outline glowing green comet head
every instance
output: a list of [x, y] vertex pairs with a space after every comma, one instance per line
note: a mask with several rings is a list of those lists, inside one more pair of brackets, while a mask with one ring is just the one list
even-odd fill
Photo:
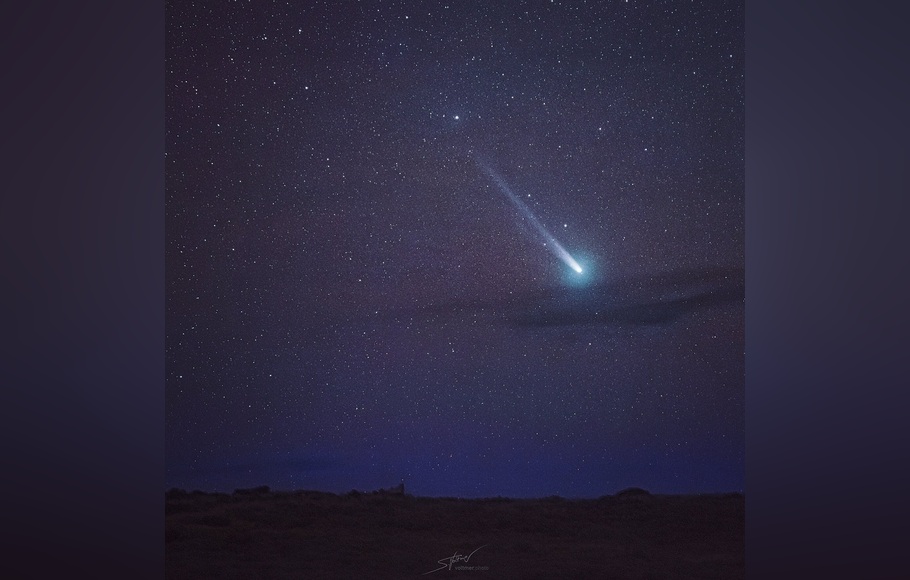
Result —
[[577, 262], [573, 257], [572, 263], [567, 263], [569, 268], [563, 270], [562, 281], [565, 285], [572, 287], [586, 287], [592, 284], [596, 284], [600, 277], [596, 263], [589, 259], [581, 258]]
[[563, 261], [573, 269], [576, 273], [581, 274], [583, 271], [583, 269], [579, 263], [566, 251], [553, 240], [556, 246], [557, 253]]

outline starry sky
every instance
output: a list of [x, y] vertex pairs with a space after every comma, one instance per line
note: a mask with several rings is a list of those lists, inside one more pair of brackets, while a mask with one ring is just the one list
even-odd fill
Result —
[[[744, 377], [744, 3], [740, 1], [247, 1], [197, 2], [170, 0], [166, 4], [166, 364], [165, 487], [227, 491], [250, 486], [342, 492], [404, 485], [414, 495], [472, 497], [597, 497], [636, 485], [660, 493], [743, 491], [745, 442]], [[557, 243], [583, 268], [579, 274], [554, 250]]]

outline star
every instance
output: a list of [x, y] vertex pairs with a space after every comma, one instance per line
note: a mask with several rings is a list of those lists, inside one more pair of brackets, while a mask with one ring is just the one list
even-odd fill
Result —
[[[619, 10], [610, 3], [591, 3], [582, 19], [555, 8], [533, 23], [537, 33], [513, 37], [527, 22], [522, 8], [488, 11], [481, 0], [466, 1], [460, 12], [409, 13], [397, 4], [356, 20], [334, 3], [302, 16], [265, 0], [252, 0], [242, 9], [210, 13], [196, 2], [167, 13], [166, 154], [167, 337], [165, 356], [167, 486], [228, 490], [262, 483], [343, 492], [407, 475], [415, 495], [502, 495], [599, 497], [631, 484], [668, 492], [742, 488], [743, 396], [742, 308], [703, 309], [703, 299], [669, 294], [676, 286], [652, 286], [652, 277], [686, 268], [741, 267], [743, 256], [743, 7], [734, 2], [681, 24], [673, 13]], [[230, 52], [192, 58], [199, 46], [212, 41]], [[707, 93], [693, 70], [711, 71], [717, 85]], [[676, 468], [694, 459], [698, 476], [676, 477]], [[449, 458], [436, 471], [427, 463], [432, 457]], [[628, 57], [640, 42], [649, 58]], [[247, 475], [233, 473], [236, 465], [258, 466]], [[545, 414], [535, 411], [540, 400], [553, 403]], [[468, 161], [482, 158], [495, 176]]]

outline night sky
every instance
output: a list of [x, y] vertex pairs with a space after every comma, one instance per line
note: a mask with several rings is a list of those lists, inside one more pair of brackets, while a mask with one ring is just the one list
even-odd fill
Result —
[[256, 486], [341, 492], [405, 485], [408, 493], [427, 496], [598, 497], [635, 485], [661, 494], [744, 490], [744, 371], [744, 2], [543, 1], [166, 2], [166, 486], [211, 491]]

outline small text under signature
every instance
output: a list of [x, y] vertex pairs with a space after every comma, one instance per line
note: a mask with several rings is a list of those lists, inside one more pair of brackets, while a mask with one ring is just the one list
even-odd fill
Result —
[[446, 568], [451, 569], [453, 564], [461, 561], [468, 562], [471, 557], [475, 553], [482, 548], [488, 545], [483, 546], [479, 547], [467, 555], [462, 555], [457, 552], [453, 556], [441, 559], [437, 562], [442, 566], [438, 568], [425, 573], [423, 575], [429, 574]]

